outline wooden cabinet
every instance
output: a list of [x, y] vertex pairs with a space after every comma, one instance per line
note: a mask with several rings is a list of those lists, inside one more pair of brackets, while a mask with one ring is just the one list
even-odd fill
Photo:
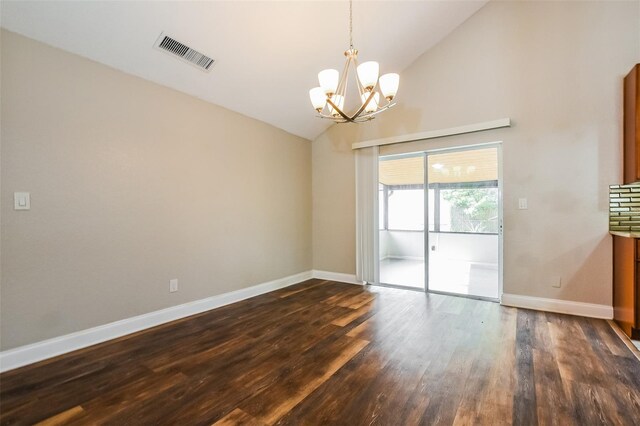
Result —
[[640, 239], [624, 237], [615, 235], [613, 237], [613, 258], [614, 262], [613, 269], [613, 296], [614, 318], [618, 324], [627, 335], [635, 339], [640, 339]]
[[[640, 339], [640, 238], [625, 237], [618, 235], [613, 235], [613, 296], [614, 318], [626, 334], [635, 339]], [[624, 79], [624, 146], [623, 175], [624, 185], [640, 181], [640, 64], [636, 64]], [[637, 236], [635, 232], [632, 236]]]
[[634, 67], [624, 79], [624, 184], [640, 181], [640, 64], [636, 64]]

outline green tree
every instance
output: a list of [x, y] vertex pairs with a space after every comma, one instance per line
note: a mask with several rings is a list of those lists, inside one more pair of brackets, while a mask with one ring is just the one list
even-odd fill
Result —
[[497, 188], [461, 188], [457, 189], [440, 190], [443, 198], [451, 204], [451, 218], [452, 222], [451, 231], [458, 232], [494, 233], [498, 232], [498, 195]]

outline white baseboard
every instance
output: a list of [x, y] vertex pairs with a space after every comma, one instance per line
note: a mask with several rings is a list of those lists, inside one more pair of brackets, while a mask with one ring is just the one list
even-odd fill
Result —
[[[0, 352], [0, 373], [66, 353], [179, 319], [207, 311], [302, 282], [312, 278], [362, 285], [353, 274], [338, 273], [326, 271], [312, 270], [238, 290], [144, 314], [39, 342]], [[501, 304], [509, 306], [606, 319], [613, 319], [613, 310], [612, 306], [508, 294], [503, 294]]]
[[200, 313], [295, 284], [312, 278], [312, 271], [307, 271], [297, 274], [234, 291], [144, 314], [69, 334], [0, 352], [0, 373], [23, 366], [106, 341], [172, 321]]
[[364, 283], [357, 280], [355, 275], [351, 274], [339, 273], [326, 271], [314, 270], [313, 269], [312, 274], [313, 278], [340, 282], [352, 284], [363, 285]]
[[559, 313], [583, 316], [588, 317], [604, 319], [613, 319], [613, 307], [611, 306], [587, 303], [535, 297], [510, 294], [503, 294], [501, 300], [501, 304], [508, 306]]

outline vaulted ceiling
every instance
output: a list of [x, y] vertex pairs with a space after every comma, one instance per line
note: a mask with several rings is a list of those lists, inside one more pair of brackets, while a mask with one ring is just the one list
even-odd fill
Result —
[[[2, 1], [1, 26], [6, 29], [241, 113], [308, 139], [313, 139], [331, 124], [316, 117], [308, 98], [308, 90], [317, 85], [317, 72], [330, 67], [342, 70], [344, 57], [342, 53], [348, 46], [348, 1], [343, 1]], [[381, 72], [401, 72], [423, 53], [438, 42], [484, 5], [487, 1], [354, 1], [354, 46], [359, 49], [361, 61], [375, 60], [381, 63]], [[162, 32], [215, 59], [216, 63], [208, 74], [153, 48], [154, 42]], [[404, 89], [401, 82], [398, 102]]]

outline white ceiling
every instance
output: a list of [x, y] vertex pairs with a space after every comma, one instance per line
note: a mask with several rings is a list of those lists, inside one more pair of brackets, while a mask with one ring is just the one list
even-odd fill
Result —
[[[317, 86], [317, 72], [325, 68], [343, 69], [343, 52], [348, 46], [348, 1], [26, 1], [2, 1], [1, 13], [1, 26], [9, 30], [94, 60], [112, 67], [242, 113], [308, 139], [313, 139], [330, 125], [327, 121], [316, 118], [308, 97], [308, 89]], [[358, 1], [354, 2], [354, 43], [361, 61], [378, 60], [382, 72], [400, 72], [484, 5], [487, 1]], [[203, 72], [152, 47], [161, 31], [218, 61], [210, 73]], [[401, 104], [403, 87], [402, 78], [397, 100]]]

